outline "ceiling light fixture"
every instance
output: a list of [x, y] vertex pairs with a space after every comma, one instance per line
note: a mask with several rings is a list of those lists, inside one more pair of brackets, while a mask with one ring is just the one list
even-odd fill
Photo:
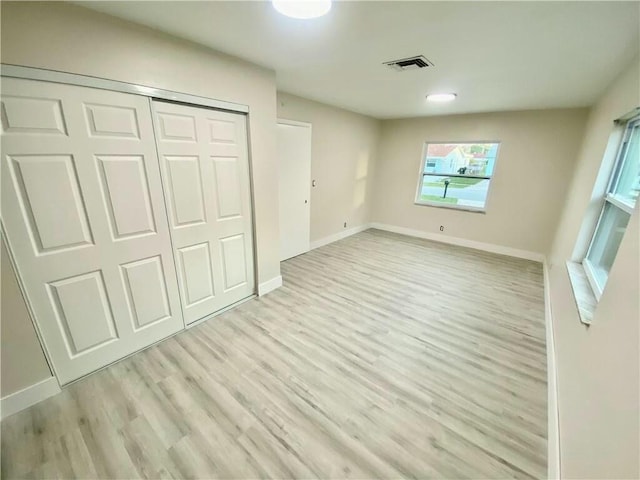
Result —
[[286, 16], [298, 19], [307, 19], [316, 18], [325, 15], [330, 11], [332, 2], [331, 0], [272, 0], [272, 4], [277, 11]]
[[431, 94], [426, 96], [426, 100], [430, 102], [447, 102], [452, 101], [457, 98], [457, 94], [453, 93], [443, 93], [439, 94]]

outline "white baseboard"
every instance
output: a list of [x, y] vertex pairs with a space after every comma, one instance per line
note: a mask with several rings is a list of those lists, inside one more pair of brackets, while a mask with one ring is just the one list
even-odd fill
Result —
[[261, 296], [266, 294], [282, 286], [283, 283], [282, 276], [278, 276], [267, 281], [259, 284], [258, 289], [258, 295]]
[[0, 415], [2, 419], [14, 414], [61, 392], [60, 387], [55, 377], [49, 377], [33, 385], [2, 398], [0, 402]]
[[426, 232], [419, 230], [379, 223], [373, 222], [368, 227], [406, 235], [459, 246], [471, 248], [488, 252], [519, 258], [540, 262], [544, 262], [545, 257], [542, 253], [523, 250], [492, 244], [465, 239], [444, 235]]
[[559, 408], [558, 401], [558, 394], [557, 373], [552, 311], [551, 304], [550, 283], [548, 262], [545, 260], [543, 264], [544, 285], [545, 314], [547, 365], [548, 413], [548, 479], [561, 479], [560, 454]]
[[312, 250], [356, 234], [371, 228], [369, 224], [365, 224], [359, 226], [353, 227], [349, 229], [344, 230], [337, 233], [320, 239], [315, 241], [311, 242], [310, 247]]

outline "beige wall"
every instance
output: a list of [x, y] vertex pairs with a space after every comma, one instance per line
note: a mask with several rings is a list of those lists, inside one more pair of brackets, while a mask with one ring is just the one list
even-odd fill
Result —
[[278, 92], [278, 118], [312, 123], [312, 156], [311, 175], [317, 182], [317, 186], [311, 189], [311, 242], [316, 241], [345, 230], [343, 222], [347, 222], [347, 229], [369, 223], [369, 206], [372, 196], [374, 159], [380, 130], [380, 122], [372, 118], [291, 95]]
[[594, 317], [592, 325], [588, 328], [580, 323], [564, 262], [571, 258], [585, 217], [601, 207], [592, 200], [594, 185], [607, 178], [609, 172], [599, 173], [608, 140], [613, 128], [613, 120], [640, 106], [640, 64], [636, 61], [619, 78], [591, 111], [580, 155], [575, 169], [573, 183], [566, 201], [550, 258], [549, 279], [557, 364], [561, 467], [563, 478], [640, 478], [640, 365], [640, 239], [640, 205], [636, 206]]
[[278, 172], [275, 151], [276, 96], [274, 72], [152, 30], [77, 6], [59, 2], [1, 2], [1, 58], [3, 63], [43, 68], [88, 75], [192, 94], [248, 105], [250, 109], [249, 124], [256, 225], [257, 263], [259, 281], [264, 282], [279, 275]]
[[[438, 234], [440, 225], [445, 226], [444, 235], [531, 252], [546, 253], [550, 248], [559, 215], [559, 210], [571, 181], [574, 163], [577, 156], [587, 116], [587, 109], [568, 109], [445, 116], [383, 121], [376, 171], [375, 197], [373, 201], [372, 220], [378, 222]], [[424, 141], [499, 140], [501, 144], [494, 175], [490, 189], [486, 214], [414, 205]]]
[[0, 240], [1, 257], [0, 262], [1, 277], [0, 348], [1, 379], [0, 394], [3, 398], [52, 376], [46, 361], [18, 285], [16, 277], [10, 262], [4, 241]]

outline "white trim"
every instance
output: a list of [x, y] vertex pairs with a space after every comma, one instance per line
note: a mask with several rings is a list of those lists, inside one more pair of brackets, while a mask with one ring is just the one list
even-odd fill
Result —
[[413, 229], [374, 222], [369, 225], [373, 228], [411, 236], [435, 241], [484, 251], [508, 256], [530, 260], [540, 262], [544, 262], [545, 258], [544, 254], [537, 252], [523, 250], [492, 244], [439, 234], [431, 233]]
[[428, 201], [416, 200], [413, 205], [422, 206], [426, 206], [440, 208], [454, 209], [464, 211], [476, 213], [486, 214], [486, 208], [482, 208], [462, 205], [432, 202]]
[[554, 336], [550, 286], [549, 267], [547, 259], [543, 263], [544, 289], [545, 313], [546, 346], [547, 358], [548, 422], [547, 442], [548, 446], [547, 462], [548, 466], [548, 471], [547, 478], [552, 479], [561, 479], [561, 471], [560, 442], [558, 390], [558, 379], [556, 363], [556, 357]]
[[349, 229], [341, 231], [335, 234], [322, 238], [318, 240], [312, 241], [310, 246], [311, 250], [318, 248], [337, 241], [369, 229], [372, 227], [368, 224], [357, 226]]
[[313, 128], [311, 123], [294, 120], [285, 119], [281, 118], [277, 118], [277, 122], [279, 124], [309, 128]]
[[3, 77], [10, 77], [51, 82], [121, 92], [177, 102], [209, 107], [234, 112], [247, 114], [250, 108], [245, 105], [213, 99], [205, 97], [145, 86], [84, 75], [62, 72], [51, 70], [13, 65], [1, 64], [0, 72]]
[[610, 193], [605, 196], [605, 201], [610, 203], [619, 209], [623, 211], [629, 215], [632, 215], [634, 207], [634, 205], [629, 204], [624, 201], [618, 197]]
[[[640, 113], [637, 113], [637, 108], [624, 117], [623, 133], [618, 147], [616, 156], [607, 186], [607, 196], [616, 189], [620, 179], [620, 175], [626, 159], [629, 143], [633, 134], [632, 130], [640, 121]], [[614, 120], [614, 125], [621, 120], [622, 119]]]
[[[594, 268], [590, 260], [586, 256], [581, 264], [584, 270], [586, 277], [594, 295], [596, 299], [596, 302], [599, 302], [602, 296], [603, 290], [596, 279]], [[605, 283], [608, 278], [608, 274], [605, 280]]]
[[18, 391], [1, 399], [0, 408], [0, 414], [2, 419], [14, 414], [61, 392], [61, 389], [55, 377], [51, 376], [35, 384]]
[[282, 276], [278, 276], [273, 278], [265, 282], [260, 283], [258, 287], [258, 295], [261, 296], [265, 295], [270, 292], [282, 286], [283, 283]]

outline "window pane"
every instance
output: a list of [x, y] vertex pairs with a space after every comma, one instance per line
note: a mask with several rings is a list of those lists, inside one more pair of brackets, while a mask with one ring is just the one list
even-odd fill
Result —
[[484, 144], [476, 143], [430, 143], [427, 147], [425, 164], [423, 173], [436, 174], [460, 174], [486, 176], [491, 176], [493, 172], [499, 144], [495, 143], [488, 143]]
[[637, 198], [640, 192], [640, 124], [636, 123], [631, 128], [631, 134], [626, 145], [625, 151], [621, 152], [623, 164], [618, 174], [618, 177], [614, 187], [613, 194], [634, 205]]
[[593, 273], [596, 281], [601, 289], [605, 285], [609, 272], [618, 250], [627, 225], [629, 220], [629, 214], [607, 202], [604, 208], [603, 214], [597, 227], [596, 232], [587, 256], [593, 268]]
[[486, 179], [469, 177], [453, 177], [429, 175], [424, 175], [419, 201], [438, 203], [445, 205], [455, 205], [475, 208], [484, 209], [490, 180]]

